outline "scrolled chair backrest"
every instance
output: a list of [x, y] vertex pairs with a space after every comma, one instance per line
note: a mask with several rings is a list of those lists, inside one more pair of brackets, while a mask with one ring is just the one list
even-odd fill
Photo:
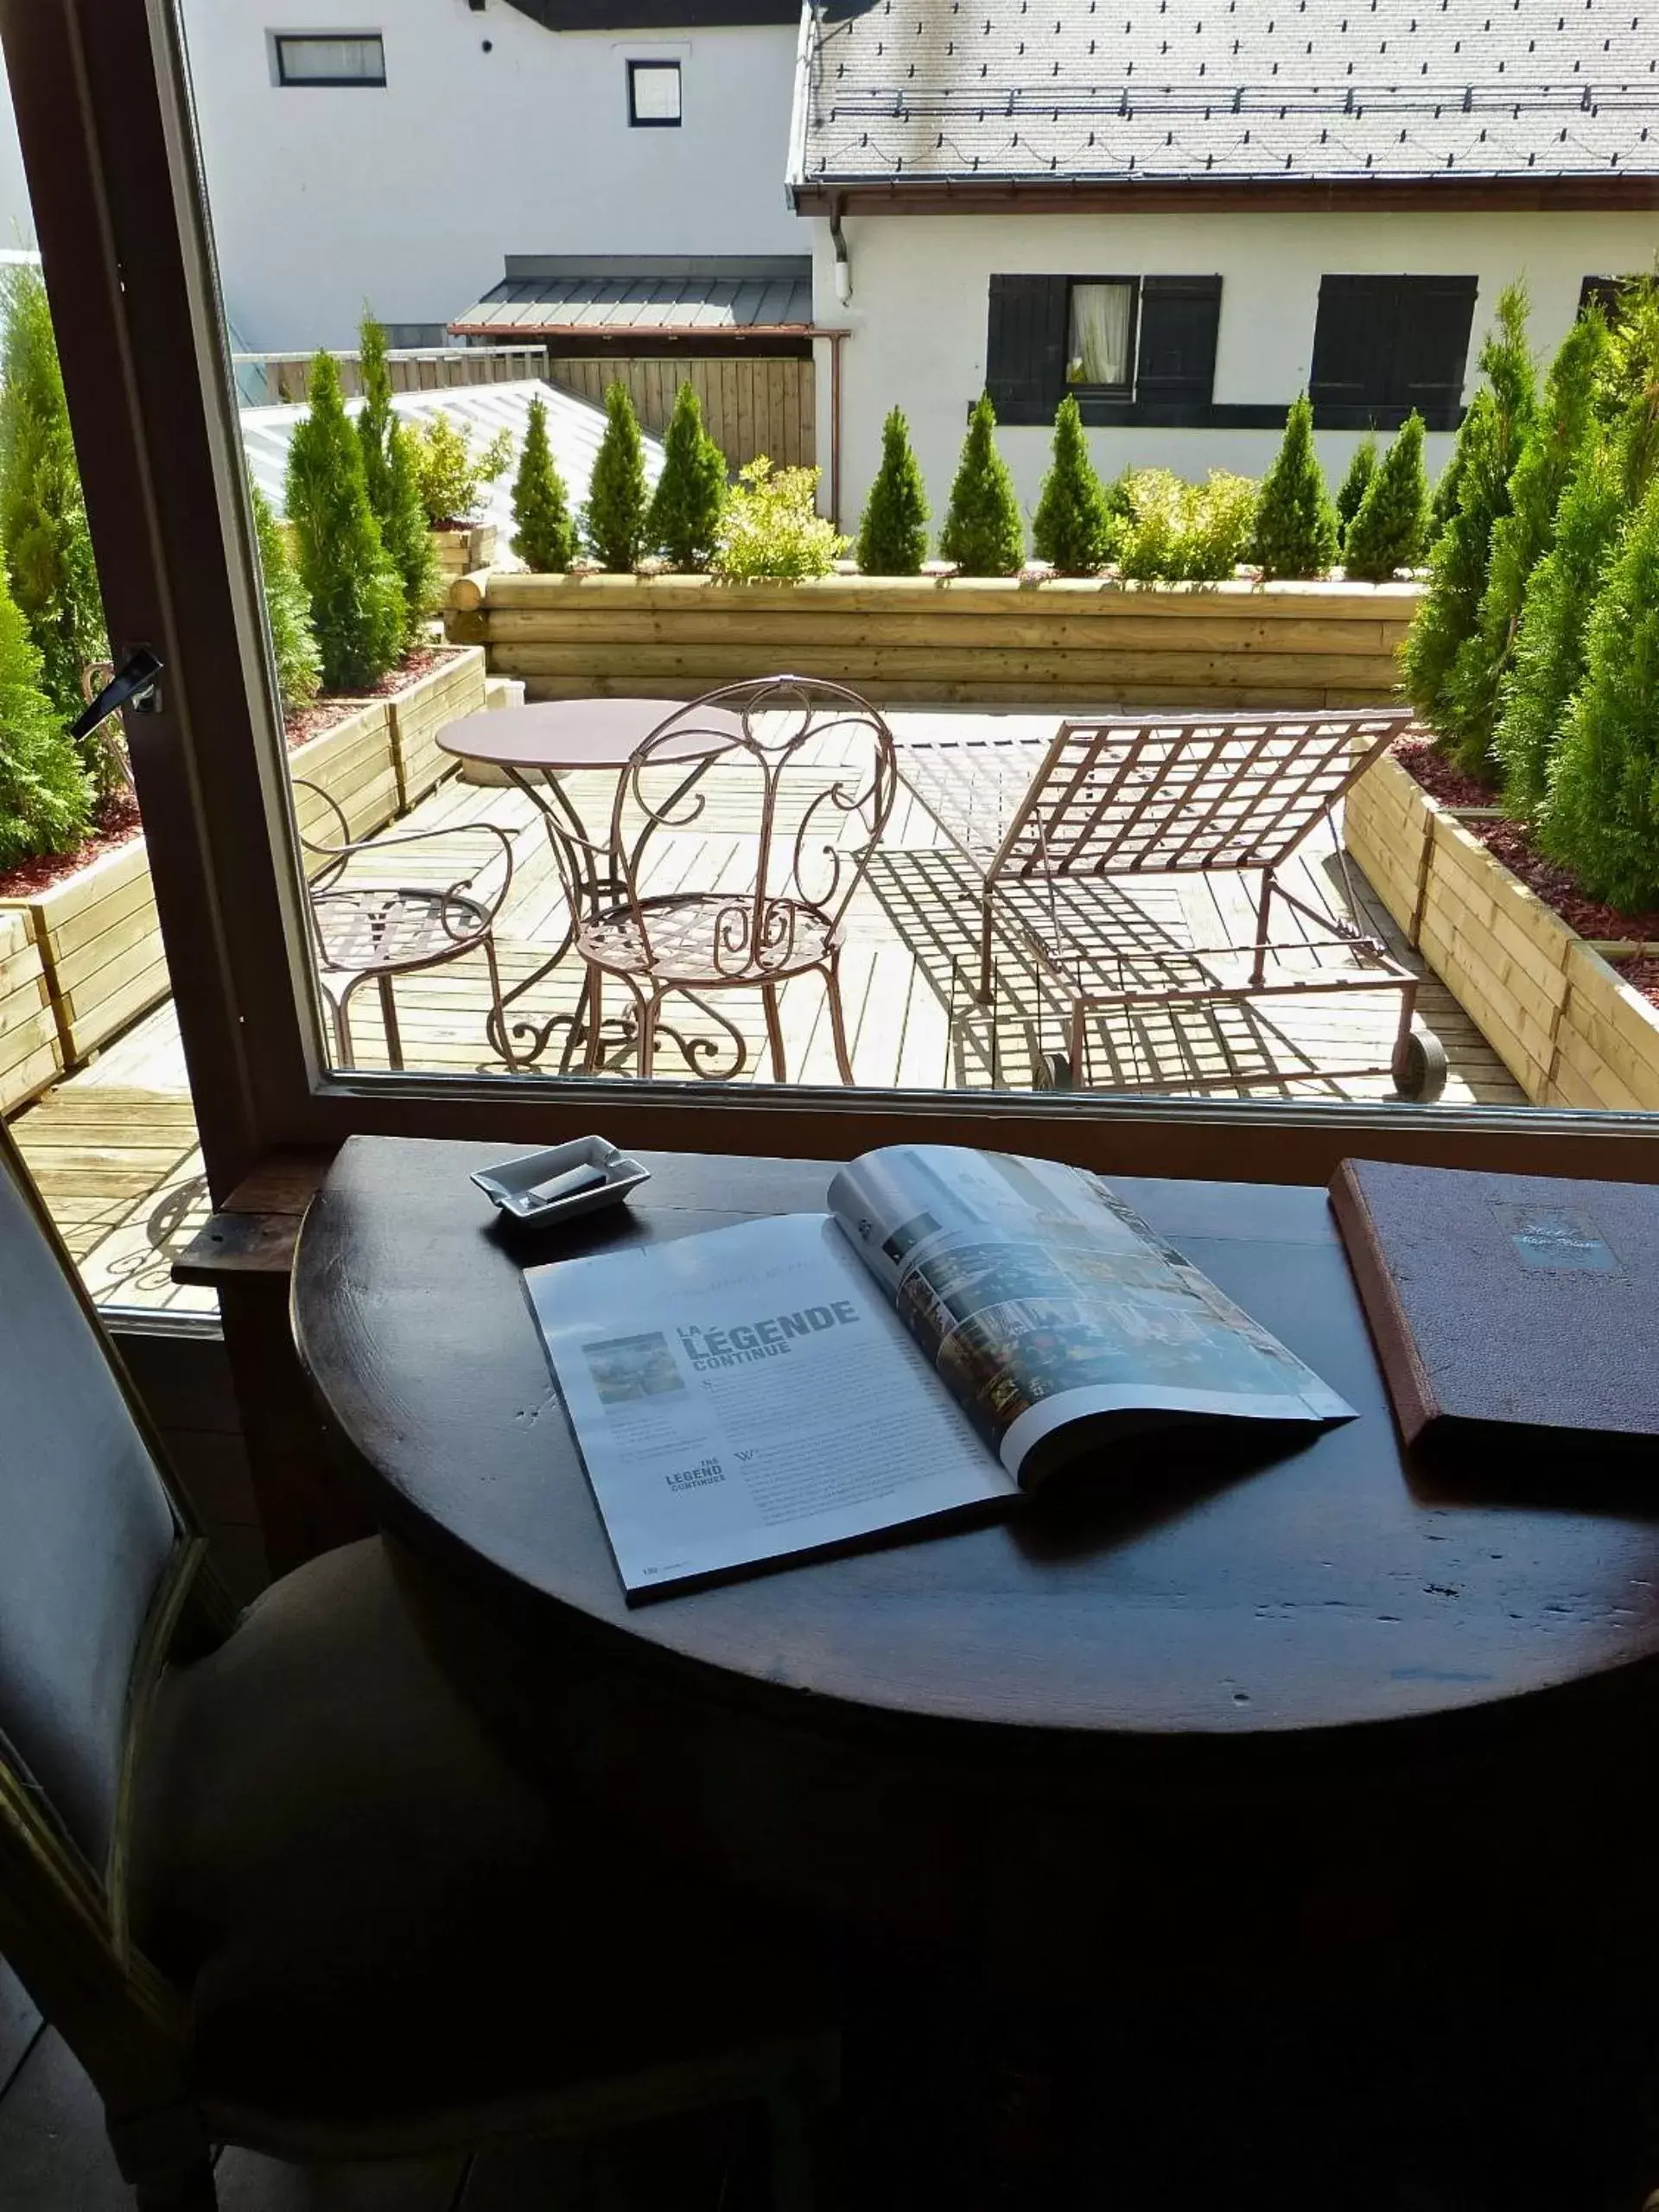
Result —
[[196, 1548], [163, 1480], [156, 1451], [118, 1377], [93, 1317], [8, 1133], [0, 1126], [0, 1788], [10, 1834], [32, 1819], [67, 1842], [93, 1873], [103, 1876], [118, 1835], [123, 1770], [143, 1650]]
[[[712, 941], [711, 976], [735, 981], [787, 964], [795, 950], [803, 917], [813, 916], [833, 931], [858, 887], [890, 815], [896, 788], [895, 742], [882, 715], [849, 687], [815, 678], [781, 675], [724, 686], [676, 709], [639, 745], [619, 780], [610, 834], [610, 874], [647, 948], [667, 924], [653, 899], [668, 893], [719, 895], [723, 902]], [[658, 867], [667, 841], [698, 833], [709, 839], [708, 856], [683, 874]]]

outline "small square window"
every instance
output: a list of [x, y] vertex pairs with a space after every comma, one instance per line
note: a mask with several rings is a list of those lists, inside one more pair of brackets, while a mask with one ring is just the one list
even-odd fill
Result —
[[1098, 390], [1128, 392], [1132, 385], [1137, 285], [1132, 279], [1072, 283], [1071, 289], [1067, 365], [1067, 384]]
[[277, 84], [285, 86], [385, 86], [386, 79], [383, 39], [379, 34], [273, 35]]
[[682, 118], [680, 64], [672, 60], [630, 60], [627, 65], [630, 125], [640, 127], [679, 127]]

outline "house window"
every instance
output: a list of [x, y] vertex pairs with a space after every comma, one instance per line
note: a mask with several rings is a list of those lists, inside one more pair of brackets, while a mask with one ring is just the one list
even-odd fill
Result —
[[1325, 276], [1320, 285], [1309, 389], [1318, 427], [1335, 429], [1396, 429], [1414, 409], [1432, 430], [1455, 429], [1461, 418], [1463, 385], [1478, 284], [1476, 276]]
[[386, 79], [383, 39], [379, 34], [308, 35], [273, 35], [276, 82], [283, 86], [385, 86]]
[[678, 127], [682, 121], [680, 64], [676, 60], [630, 60], [627, 64], [629, 118], [631, 125], [640, 127]]
[[989, 281], [986, 383], [1001, 420], [1008, 423], [1049, 423], [1069, 387], [1076, 392], [1087, 422], [1134, 422], [1164, 425], [1201, 424], [1211, 419], [1221, 287], [1220, 276], [1039, 276], [993, 275]]
[[1588, 276], [1582, 280], [1578, 311], [1581, 315], [1592, 302], [1599, 303], [1610, 324], [1618, 321], [1623, 313], [1629, 288], [1639, 280], [1630, 276]]

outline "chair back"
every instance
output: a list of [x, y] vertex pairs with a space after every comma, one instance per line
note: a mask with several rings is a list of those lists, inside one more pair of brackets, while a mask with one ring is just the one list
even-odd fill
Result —
[[1408, 708], [1135, 718], [1130, 715], [1063, 724], [1030, 781], [987, 872], [995, 875], [1084, 876], [1276, 868], [1332, 811], [1352, 784], [1413, 720]]
[[[836, 931], [887, 822], [897, 788], [893, 739], [883, 717], [855, 691], [833, 683], [785, 675], [726, 686], [680, 708], [641, 741], [619, 780], [610, 835], [609, 873], [646, 948], [672, 933], [671, 899], [718, 897], [721, 903], [711, 936], [703, 932], [709, 982], [762, 981], [797, 959], [809, 921], [817, 942]], [[707, 839], [709, 857], [685, 871], [667, 850], [691, 834]]]
[[114, 1840], [129, 1703], [138, 1648], [184, 1534], [150, 1447], [111, 1366], [110, 1356], [9, 1136], [0, 1138], [0, 1757], [93, 1869], [105, 1866]]

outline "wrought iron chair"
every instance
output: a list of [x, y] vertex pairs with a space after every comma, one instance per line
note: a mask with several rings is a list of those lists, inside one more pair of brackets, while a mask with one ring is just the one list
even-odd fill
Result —
[[[342, 1066], [355, 1065], [350, 1018], [352, 998], [371, 980], [378, 988], [391, 1069], [404, 1065], [392, 979], [442, 964], [481, 950], [488, 972], [491, 1007], [486, 1031], [492, 1039], [503, 1031], [502, 990], [493, 929], [511, 887], [514, 856], [510, 834], [494, 823], [480, 822], [352, 840], [347, 817], [334, 795], [308, 779], [296, 778], [292, 788], [310, 801], [312, 825], [319, 810], [333, 816], [339, 842], [320, 840], [301, 823], [300, 842], [308, 859], [310, 906], [321, 987]], [[478, 866], [444, 886], [343, 880], [353, 857], [470, 836], [490, 840], [493, 849]], [[474, 887], [499, 859], [502, 863], [501, 881], [490, 896], [480, 896]]]
[[[838, 976], [846, 912], [887, 823], [897, 788], [893, 737], [882, 717], [855, 691], [832, 683], [785, 675], [726, 686], [677, 709], [641, 743], [620, 776], [613, 810], [607, 872], [614, 899], [580, 921], [576, 945], [586, 964], [589, 1001], [587, 1070], [595, 1072], [603, 1062], [601, 992], [605, 977], [619, 978], [632, 996], [639, 1073], [652, 1075], [664, 1001], [675, 993], [689, 999], [722, 1027], [736, 1046], [736, 1065], [716, 1071], [698, 1066], [699, 1054], [716, 1048], [699, 1039], [687, 1053], [698, 1072], [739, 1073], [747, 1053], [737, 1026], [707, 1005], [707, 995], [747, 988], [762, 996], [773, 1079], [788, 1080], [778, 993], [789, 978], [816, 972], [823, 978], [834, 1049], [842, 1081], [854, 1083]], [[654, 890], [654, 871], [666, 840], [698, 826], [728, 830], [755, 849], [748, 881], [729, 888]]]
[[[813, 2190], [813, 2136], [835, 2092], [833, 1965], [820, 1930], [693, 1870], [667, 1849], [625, 1833], [552, 1772], [522, 1773], [433, 1654], [434, 1573], [378, 1537], [333, 1550], [290, 1572], [238, 1618], [213, 1581], [194, 1519], [3, 1123], [0, 1128], [0, 1952], [91, 2077], [140, 2212], [213, 2212], [214, 2145], [229, 2143], [301, 2162], [414, 2158], [506, 2135], [582, 2134], [702, 2106], [765, 2102], [771, 2116], [774, 2202], [803, 2212]], [[470, 1609], [450, 1630], [472, 1639]]]

